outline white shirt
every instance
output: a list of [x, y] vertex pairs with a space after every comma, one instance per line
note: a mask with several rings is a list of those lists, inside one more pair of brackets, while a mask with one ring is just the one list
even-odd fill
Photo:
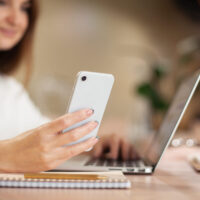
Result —
[[49, 121], [49, 119], [41, 114], [39, 110], [33, 103], [30, 98], [28, 94], [22, 85], [13, 78], [8, 76], [2, 75], [0, 75], [0, 140], [8, 139], [17, 136], [17, 135], [26, 131], [37, 127]]

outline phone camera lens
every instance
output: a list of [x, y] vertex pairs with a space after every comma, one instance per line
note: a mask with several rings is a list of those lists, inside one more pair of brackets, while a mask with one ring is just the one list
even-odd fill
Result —
[[82, 79], [82, 81], [86, 81], [87, 77], [85, 76], [83, 76]]

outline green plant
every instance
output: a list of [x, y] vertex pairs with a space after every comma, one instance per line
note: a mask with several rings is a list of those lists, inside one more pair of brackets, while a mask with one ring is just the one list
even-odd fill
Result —
[[158, 85], [160, 80], [166, 75], [166, 73], [163, 67], [158, 64], [156, 64], [151, 68], [153, 69], [152, 78], [150, 82], [144, 82], [139, 85], [136, 90], [139, 95], [144, 97], [148, 99], [149, 100], [154, 111], [166, 111], [169, 105], [169, 101], [168, 103], [162, 96], [157, 88], [157, 84]]

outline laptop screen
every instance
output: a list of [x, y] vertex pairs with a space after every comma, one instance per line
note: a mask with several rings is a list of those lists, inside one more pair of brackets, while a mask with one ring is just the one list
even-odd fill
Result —
[[186, 109], [198, 85], [200, 77], [199, 72], [183, 82], [179, 88], [169, 109], [159, 130], [159, 131], [150, 136], [148, 140], [148, 146], [146, 146], [145, 151], [142, 157], [150, 163], [151, 165], [156, 166], [160, 159], [164, 151], [168, 145], [171, 139], [176, 131]]

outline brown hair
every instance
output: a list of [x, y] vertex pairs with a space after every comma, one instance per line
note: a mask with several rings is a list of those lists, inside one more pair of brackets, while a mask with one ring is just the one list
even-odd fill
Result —
[[20, 42], [14, 47], [10, 50], [6, 51], [0, 51], [0, 74], [5, 74], [9, 75], [16, 71], [23, 59], [25, 61], [26, 65], [26, 72], [25, 81], [24, 79], [25, 85], [28, 81], [30, 76], [32, 61], [32, 50], [34, 33], [35, 29], [35, 25], [37, 20], [38, 14], [38, 4], [36, 0], [31, 0], [31, 6], [29, 10], [28, 9], [29, 24], [25, 34], [24, 35]]

